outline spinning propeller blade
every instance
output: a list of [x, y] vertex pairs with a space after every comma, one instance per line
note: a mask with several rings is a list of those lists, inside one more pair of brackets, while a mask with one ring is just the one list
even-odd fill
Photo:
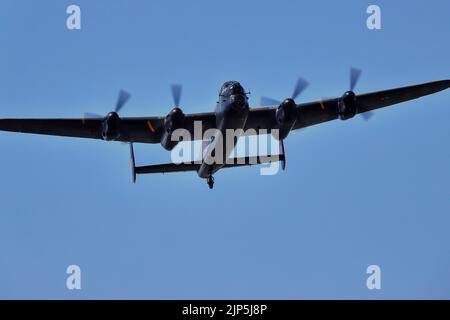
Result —
[[178, 84], [175, 84], [171, 85], [171, 91], [175, 107], [179, 107], [180, 105], [181, 96], [182, 92], [182, 85]]

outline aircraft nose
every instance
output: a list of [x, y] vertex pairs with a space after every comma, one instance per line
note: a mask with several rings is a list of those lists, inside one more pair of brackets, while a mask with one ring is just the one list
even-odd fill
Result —
[[246, 98], [242, 95], [238, 94], [240, 95], [234, 95], [231, 97], [231, 101], [235, 107], [236, 106], [238, 108], [242, 108], [246, 103]]

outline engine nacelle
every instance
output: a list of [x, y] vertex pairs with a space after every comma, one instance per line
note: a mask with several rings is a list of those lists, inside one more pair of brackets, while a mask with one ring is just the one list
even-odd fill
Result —
[[176, 145], [179, 141], [171, 141], [172, 135], [175, 130], [184, 127], [184, 122], [185, 116], [183, 112], [179, 107], [174, 107], [165, 118], [164, 123], [164, 131], [161, 140], [161, 145], [167, 150], [172, 150]]
[[115, 112], [111, 112], [107, 114], [102, 123], [102, 138], [107, 141], [116, 140], [120, 137], [120, 120], [121, 122], [119, 115]]
[[356, 97], [355, 93], [351, 91], [347, 91], [339, 100], [338, 105], [338, 114], [340, 119], [342, 120], [346, 120], [352, 118], [356, 115], [357, 110]]
[[297, 119], [297, 107], [295, 101], [292, 99], [285, 99], [280, 105], [276, 111], [276, 120], [278, 124], [279, 130], [279, 140], [283, 140], [286, 138], [293, 127]]

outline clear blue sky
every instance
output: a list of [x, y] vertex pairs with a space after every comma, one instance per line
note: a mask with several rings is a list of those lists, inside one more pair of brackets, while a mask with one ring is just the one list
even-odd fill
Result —
[[[357, 118], [347, 122], [335, 121], [292, 134], [286, 141], [287, 171], [275, 176], [260, 176], [258, 167], [221, 171], [216, 176], [216, 185], [212, 193], [195, 173], [139, 177], [136, 186], [131, 183], [128, 148], [120, 143], [6, 133], [0, 132], [1, 159], [0, 182], [0, 298], [262, 298], [266, 299], [329, 298], [450, 298], [450, 123], [450, 91], [378, 111], [369, 123]], [[442, 79], [450, 78], [449, 1], [118, 1], [34, 1], [4, 0], [0, 12], [0, 117], [79, 117], [86, 111], [104, 114], [112, 109], [119, 89], [124, 87], [134, 95], [122, 115], [165, 115], [172, 105], [169, 83], [184, 83], [182, 106], [185, 112], [209, 111], [213, 109], [219, 87], [226, 80], [238, 80], [252, 92], [251, 104], [258, 104], [261, 94], [282, 98], [290, 95], [298, 75], [308, 79], [311, 85], [300, 99], [306, 101], [340, 95], [348, 88], [348, 69], [354, 65], [364, 70], [358, 89], [359, 93]], [[136, 145], [138, 163], [167, 162], [171, 157], [158, 145]], [[67, 5], [74, 3], [82, 7], [82, 31], [68, 31], [65, 26]], [[82, 291], [68, 291], [65, 286], [67, 265], [78, 264], [82, 270]], [[367, 5], [378, 4], [382, 10], [382, 31], [369, 31], [366, 27]], [[373, 263], [382, 268], [382, 291], [366, 289], [366, 268]]]

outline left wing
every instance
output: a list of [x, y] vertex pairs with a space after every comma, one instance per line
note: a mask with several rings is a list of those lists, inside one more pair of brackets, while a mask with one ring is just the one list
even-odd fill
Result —
[[[38, 134], [58, 136], [74, 137], [96, 139], [102, 139], [102, 123], [103, 119], [84, 119], [81, 118], [77, 119], [0, 119], [0, 130], [24, 133]], [[151, 142], [157, 138], [157, 133], [155, 128], [159, 127], [161, 120], [157, 118], [123, 118], [121, 121], [121, 134], [120, 141]], [[148, 123], [152, 124], [154, 131], [149, 130]]]
[[[102, 118], [94, 119], [74, 118], [76, 119], [0, 119], [0, 130], [4, 131], [59, 136], [98, 139], [102, 139]], [[160, 143], [164, 122], [164, 117], [139, 117], [137, 118], [120, 118], [120, 136], [118, 141], [129, 142], [152, 143]], [[202, 121], [202, 125], [203, 131], [215, 127], [215, 117], [213, 112], [208, 113], [202, 113], [186, 115], [185, 122], [185, 127], [193, 137], [194, 131], [194, 121]]]

